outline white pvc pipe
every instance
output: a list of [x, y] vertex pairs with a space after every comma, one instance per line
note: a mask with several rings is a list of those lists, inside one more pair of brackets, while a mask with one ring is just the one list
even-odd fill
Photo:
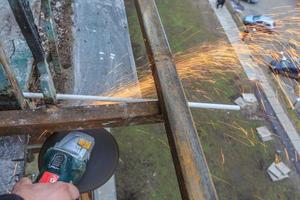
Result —
[[[129, 103], [140, 102], [159, 101], [156, 99], [149, 99], [133, 98], [129, 98], [109, 97], [98, 96], [84, 95], [62, 94], [57, 94], [55, 99], [62, 100], [87, 100], [94, 101], [115, 102], [120, 102]], [[236, 105], [218, 104], [206, 103], [192, 102], [188, 102], [188, 106], [191, 108], [213, 109], [228, 110], [240, 110], [240, 106]], [[42, 93], [34, 93], [24, 92], [24, 97], [29, 98], [36, 99], [40, 99], [44, 98], [44, 97]]]
[[188, 106], [191, 108], [195, 108], [212, 109], [229, 110], [239, 110], [241, 109], [240, 106], [236, 105], [220, 104], [204, 103], [192, 102], [188, 102]]

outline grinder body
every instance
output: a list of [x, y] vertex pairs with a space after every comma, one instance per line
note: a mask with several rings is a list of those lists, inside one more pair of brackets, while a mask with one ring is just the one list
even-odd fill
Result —
[[35, 182], [44, 183], [53, 183], [59, 181], [77, 184], [85, 172], [87, 163], [90, 157], [93, 148], [95, 143], [94, 138], [84, 133], [80, 132], [71, 132], [65, 136], [62, 140], [58, 142], [52, 147], [47, 150], [43, 157], [44, 163], [41, 169], [40, 168], [40, 173]]

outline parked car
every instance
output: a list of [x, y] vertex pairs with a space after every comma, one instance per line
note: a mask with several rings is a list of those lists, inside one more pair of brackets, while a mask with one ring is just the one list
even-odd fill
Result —
[[300, 67], [298, 60], [286, 59], [288, 58], [284, 57], [282, 59], [278, 61], [274, 60], [271, 61], [269, 67], [273, 73], [280, 74], [298, 80], [300, 80], [300, 71], [299, 67]]
[[251, 25], [255, 26], [260, 27], [269, 31], [271, 31], [275, 28], [275, 24], [274, 20], [270, 17], [263, 15], [248, 15], [243, 19], [243, 23], [246, 25]]
[[244, 1], [251, 4], [257, 4], [258, 2], [258, 0], [242, 0]]

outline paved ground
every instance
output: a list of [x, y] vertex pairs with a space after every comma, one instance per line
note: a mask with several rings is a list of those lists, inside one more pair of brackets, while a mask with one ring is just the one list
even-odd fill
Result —
[[245, 2], [241, 2], [245, 8], [245, 10], [243, 13], [244, 15], [263, 14], [270, 15], [274, 17], [274, 19], [278, 19], [279, 16], [274, 14], [279, 13], [286, 13], [287, 15], [290, 14], [291, 10], [295, 8], [296, 8], [298, 0], [261, 0], [257, 3], [259, 4], [249, 4]]
[[240, 48], [247, 49], [249, 48], [242, 42], [239, 35], [239, 30], [227, 8], [225, 6], [221, 9], [217, 10], [215, 6], [215, 0], [209, 0], [213, 9], [214, 9], [217, 16], [230, 42], [232, 43], [236, 53], [247, 75], [250, 80], [256, 79], [260, 85], [265, 94], [267, 99], [271, 106], [276, 116], [288, 137], [292, 144], [296, 152], [300, 155], [300, 137], [295, 128], [288, 117], [281, 104], [275, 91], [274, 91], [268, 78], [262, 69], [255, 63], [251, 59], [250, 55], [241, 54], [239, 50]]

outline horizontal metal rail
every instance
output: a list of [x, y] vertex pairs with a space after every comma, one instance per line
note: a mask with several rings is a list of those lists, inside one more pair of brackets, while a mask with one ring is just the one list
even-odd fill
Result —
[[105, 127], [125, 126], [141, 124], [158, 123], [162, 122], [161, 113], [157, 102], [146, 102], [142, 103], [130, 103], [102, 105], [67, 107], [57, 108], [59, 107], [46, 108], [35, 110], [26, 110], [4, 111], [0, 111], [0, 135], [9, 135], [23, 133], [28, 133], [34, 136], [40, 134], [46, 130], [49, 132], [73, 130], [90, 129]]

